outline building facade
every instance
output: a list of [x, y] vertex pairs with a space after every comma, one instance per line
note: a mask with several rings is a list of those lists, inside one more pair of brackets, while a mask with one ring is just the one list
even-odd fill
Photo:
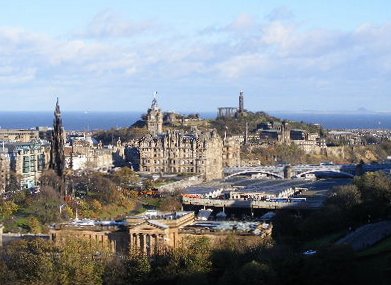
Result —
[[[20, 183], [22, 188], [29, 188], [36, 187], [39, 183], [39, 179], [43, 171], [48, 168], [48, 164], [50, 159], [50, 146], [46, 143], [37, 142], [23, 143], [19, 143], [16, 142], [12, 143], [4, 143], [4, 153], [6, 152], [9, 157], [9, 164], [8, 166], [9, 172], [13, 171], [16, 176], [20, 178]], [[6, 161], [7, 159], [2, 162]]]
[[240, 142], [239, 138], [235, 137], [228, 137], [224, 139], [223, 148], [223, 167], [231, 167], [240, 166], [241, 161], [240, 158]]
[[107, 250], [114, 253], [125, 255], [129, 253], [129, 235], [127, 229], [124, 225], [113, 222], [104, 223], [80, 220], [75, 222], [59, 224], [54, 225], [49, 231], [49, 238], [57, 245], [62, 245], [71, 240], [80, 239], [87, 240], [91, 246], [93, 246], [97, 249]]
[[142, 252], [148, 255], [152, 255], [168, 248], [176, 248], [180, 245], [181, 239], [179, 233], [179, 229], [185, 226], [193, 223], [195, 219], [194, 212], [185, 212], [163, 213], [155, 211], [147, 211], [146, 213], [136, 216], [126, 218], [129, 230], [130, 244], [130, 250], [138, 252]]
[[94, 169], [97, 170], [110, 170], [113, 166], [113, 154], [114, 150], [113, 147], [109, 148], [105, 148], [100, 142], [98, 145], [94, 145], [92, 141], [86, 140], [75, 140], [69, 144], [64, 147], [65, 163], [67, 168], [74, 170]]
[[0, 194], [5, 192], [8, 184], [10, 172], [10, 158], [8, 152], [9, 151], [4, 148], [3, 147], [0, 151]]
[[155, 97], [146, 117], [146, 123], [149, 134], [140, 139], [129, 142], [125, 150], [126, 158], [131, 164], [134, 170], [149, 173], [166, 173], [179, 174], [183, 173], [201, 176], [206, 180], [219, 179], [223, 177], [223, 160], [226, 159], [228, 165], [239, 165], [238, 160], [240, 160], [240, 147], [237, 146], [234, 141], [230, 141], [225, 147], [222, 139], [215, 130], [200, 131], [196, 127], [192, 127], [190, 131], [178, 130], [168, 130], [163, 133], [162, 124], [162, 112], [157, 106], [157, 101]]
[[169, 212], [147, 211], [147, 212], [134, 216], [127, 217], [123, 222], [82, 220], [74, 222], [55, 225], [50, 229], [49, 234], [51, 240], [58, 244], [65, 244], [67, 240], [79, 238], [88, 240], [91, 245], [100, 248], [122, 255], [131, 253], [142, 254], [149, 256], [163, 252], [167, 250], [186, 246], [186, 241], [192, 238], [203, 237], [208, 237], [213, 245], [217, 245], [229, 236], [241, 241], [241, 244], [252, 244], [261, 242], [263, 237], [271, 233], [271, 227], [263, 228], [261, 222], [233, 222], [229, 221], [225, 222], [197, 221], [194, 212], [187, 211], [175, 212]]
[[153, 173], [190, 173], [196, 175], [202, 175], [207, 180], [222, 178], [223, 170], [223, 142], [217, 132], [213, 130], [204, 132], [199, 131], [195, 131], [188, 133], [181, 131], [168, 131], [158, 136], [153, 136], [152, 134], [132, 143], [133, 153], [136, 157], [133, 161], [139, 164], [134, 167], [142, 172]]
[[14, 129], [0, 129], [0, 141], [5, 141], [24, 142], [24, 143], [39, 139], [39, 131], [37, 130]]

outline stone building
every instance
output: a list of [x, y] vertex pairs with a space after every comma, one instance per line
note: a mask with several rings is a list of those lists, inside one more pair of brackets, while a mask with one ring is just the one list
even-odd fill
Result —
[[238, 107], [219, 107], [218, 110], [217, 118], [227, 118], [238, 117], [247, 115], [247, 113], [244, 107], [244, 92], [242, 91], [240, 91], [239, 98], [239, 102]]
[[135, 216], [128, 217], [123, 221], [118, 222], [114, 221], [97, 221], [85, 219], [74, 221], [69, 223], [55, 224], [49, 231], [50, 239], [57, 244], [64, 244], [70, 239], [82, 238], [88, 240], [92, 245], [120, 254], [127, 254], [132, 251], [135, 252], [141, 252], [148, 255], [152, 255], [168, 248], [177, 248], [180, 244], [181, 238], [179, 235], [180, 228], [193, 223], [195, 219], [194, 212], [166, 212], [149, 211]]
[[113, 168], [113, 148], [104, 148], [102, 144], [95, 145], [88, 139], [79, 139], [73, 141], [69, 144], [64, 147], [64, 152], [66, 164], [66, 167], [75, 170], [91, 169], [102, 170], [107, 170]]
[[4, 148], [0, 149], [0, 194], [5, 192], [8, 183], [10, 171], [10, 158], [7, 150], [3, 147]]
[[125, 150], [126, 158], [131, 164], [134, 170], [149, 173], [170, 173], [174, 174], [185, 173], [201, 176], [206, 180], [219, 179], [223, 177], [223, 166], [240, 166], [240, 142], [232, 138], [228, 138], [222, 139], [215, 130], [208, 130], [200, 131], [196, 127], [192, 127], [190, 131], [178, 130], [168, 130], [163, 133], [162, 126], [162, 112], [157, 106], [156, 96], [152, 102], [152, 106], [148, 109], [148, 113], [146, 117], [149, 134], [140, 139], [131, 141], [127, 145]]
[[4, 141], [25, 142], [30, 142], [30, 141], [39, 139], [39, 131], [37, 130], [16, 129], [0, 129], [0, 141]]
[[140, 251], [148, 255], [152, 255], [157, 253], [161, 250], [168, 248], [176, 248], [180, 245], [181, 239], [179, 233], [179, 229], [185, 226], [193, 223], [195, 219], [194, 212], [180, 212], [166, 213], [154, 211], [147, 211], [146, 213], [131, 217], [126, 218], [129, 230], [130, 244], [130, 249], [133, 251]]
[[270, 234], [271, 230], [269, 226], [265, 228], [260, 222], [241, 222], [223, 221], [219, 222], [203, 221], [196, 221], [194, 213], [189, 211], [171, 212], [148, 211], [137, 215], [128, 217], [122, 222], [106, 221], [81, 220], [73, 222], [55, 225], [49, 231], [50, 238], [57, 244], [64, 244], [68, 239], [82, 238], [86, 239], [93, 245], [119, 254], [140, 253], [150, 256], [166, 250], [185, 246], [187, 240], [192, 237], [199, 237], [204, 236], [208, 237], [213, 245], [217, 245], [229, 236], [238, 240], [243, 244], [253, 244], [261, 242], [263, 237]]
[[290, 127], [288, 123], [284, 121], [283, 122], [275, 121], [273, 122], [265, 122], [258, 124], [257, 129], [259, 130], [260, 138], [261, 141], [273, 141], [283, 143], [290, 143]]
[[227, 137], [224, 139], [223, 150], [223, 167], [231, 167], [240, 166], [241, 161], [240, 158], [240, 142], [238, 138], [236, 137]]
[[94, 246], [98, 249], [108, 250], [114, 253], [127, 255], [129, 251], [129, 234], [127, 228], [124, 224], [113, 221], [101, 222], [97, 222], [90, 220], [79, 220], [69, 223], [56, 224], [50, 228], [49, 233], [50, 239], [57, 245], [65, 244], [68, 240], [81, 239], [87, 240], [91, 246]]
[[50, 159], [50, 148], [48, 144], [39, 142], [22, 143], [18, 142], [9, 143], [4, 143], [4, 149], [3, 154], [7, 153], [9, 157], [9, 167], [8, 165], [9, 172], [12, 171], [21, 178], [21, 187], [26, 189], [34, 187], [38, 185], [39, 179], [42, 173], [42, 171], [48, 168], [48, 163]]
[[288, 144], [293, 143], [297, 145], [301, 148], [306, 152], [311, 152], [315, 148], [320, 146], [320, 138], [318, 133], [309, 133], [308, 131], [301, 129], [292, 129], [286, 121], [281, 122], [275, 121], [277, 122], [265, 122], [258, 124], [257, 128], [259, 132], [259, 136], [261, 141], [271, 141]]
[[147, 115], [147, 128], [150, 133], [154, 136], [159, 134], [162, 133], [163, 129], [162, 130], [163, 122], [163, 114], [158, 106], [156, 97], [157, 93], [156, 91], [151, 106], [148, 110]]
[[194, 130], [188, 133], [176, 130], [172, 131], [169, 130], [165, 133], [157, 136], [149, 135], [137, 141], [133, 142], [131, 147], [132, 151], [129, 151], [133, 156], [132, 160], [134, 168], [140, 171], [150, 173], [191, 173], [195, 175], [201, 175], [207, 180], [222, 178], [223, 172], [223, 141], [215, 130], [203, 132]]

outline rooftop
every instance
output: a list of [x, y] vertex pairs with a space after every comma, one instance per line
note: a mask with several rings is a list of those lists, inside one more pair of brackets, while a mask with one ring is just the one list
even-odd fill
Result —
[[102, 220], [82, 219], [75, 219], [75, 220], [65, 223], [56, 224], [52, 225], [52, 228], [57, 230], [59, 229], [63, 229], [84, 230], [84, 229], [91, 230], [100, 231], [107, 230], [114, 231], [122, 229], [126, 226], [127, 226], [127, 222], [122, 220], [120, 221], [110, 220], [106, 220], [100, 221]]
[[206, 231], [214, 233], [220, 233], [233, 232], [243, 234], [260, 235], [262, 232], [262, 230], [266, 230], [269, 226], [260, 222], [254, 222], [232, 221], [197, 221], [192, 224], [188, 225], [181, 229], [182, 232], [195, 233], [203, 233]]
[[138, 215], [126, 217], [129, 219], [133, 219], [132, 218], [136, 219], [155, 220], [174, 220], [179, 219], [189, 214], [194, 213], [190, 211], [166, 212], [163, 212], [155, 210], [146, 210], [148, 211], [142, 213]]

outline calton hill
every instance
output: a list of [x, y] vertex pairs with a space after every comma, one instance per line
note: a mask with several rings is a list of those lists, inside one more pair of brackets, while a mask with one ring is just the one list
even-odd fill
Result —
[[[277, 211], [272, 223], [273, 227], [272, 234], [259, 240], [257, 244], [238, 243], [232, 235], [219, 244], [213, 247], [207, 237], [189, 238], [182, 247], [168, 250], [149, 256], [134, 252], [120, 256], [95, 248], [82, 239], [75, 239], [63, 245], [56, 245], [50, 241], [37, 238], [19, 240], [9, 243], [0, 250], [0, 284], [312, 284], [388, 284], [391, 279], [391, 236], [386, 237], [374, 242], [370, 233], [358, 236], [355, 243], [339, 242], [345, 237], [365, 231], [367, 225], [376, 225], [380, 230], [388, 228], [391, 215], [391, 176], [383, 172], [373, 172], [354, 177], [351, 184], [332, 189], [322, 208], [310, 211], [292, 210]], [[165, 182], [163, 178], [155, 180], [141, 177], [127, 166], [115, 172], [101, 173], [86, 170], [81, 175], [65, 169], [66, 184], [55, 172], [48, 170], [42, 175], [39, 192], [17, 191], [17, 175], [10, 176], [15, 183], [9, 183], [7, 192], [15, 194], [0, 199], [0, 221], [4, 227], [4, 232], [25, 233], [47, 233], [52, 224], [71, 220], [76, 216], [97, 219], [116, 219], [154, 207], [162, 211], [177, 211], [181, 209], [180, 192], [163, 195], [150, 195], [148, 191]], [[317, 125], [281, 120], [261, 112], [255, 113], [248, 112], [245, 116], [212, 120], [201, 120], [198, 115], [184, 116], [174, 123], [166, 123], [164, 127], [168, 129], [215, 128], [221, 136], [248, 136], [241, 147], [242, 164], [316, 163], [327, 161], [354, 163], [362, 161], [367, 163], [384, 159], [391, 153], [391, 144], [386, 141], [355, 146], [331, 140], [328, 136], [328, 131]], [[311, 154], [292, 143], [281, 143], [271, 140], [258, 141], [260, 124], [270, 122], [287, 123], [291, 129], [298, 129], [317, 134], [328, 144], [341, 150], [337, 152]], [[104, 143], [112, 143], [120, 138], [124, 142], [143, 136], [148, 133], [142, 120], [127, 128], [96, 132], [93, 138]], [[67, 192], [66, 196], [58, 190]]]
[[[248, 131], [248, 140], [246, 144], [242, 144], [241, 149], [241, 165], [273, 165], [281, 163], [294, 164], [317, 164], [327, 161], [332, 161], [335, 163], [375, 163], [386, 160], [391, 151], [391, 144], [388, 138], [380, 137], [370, 133], [361, 135], [359, 143], [351, 143], [347, 138], [336, 138], [331, 134], [330, 130], [324, 129], [321, 125], [278, 118], [270, 115], [264, 112], [251, 112], [247, 111], [244, 116], [228, 117], [224, 117], [213, 119], [202, 119], [199, 114], [181, 115], [177, 114], [177, 119], [175, 122], [164, 120], [164, 130], [175, 129], [180, 129], [188, 131], [195, 127], [200, 130], [207, 129], [216, 129], [221, 137], [240, 137], [243, 139], [246, 133], [246, 128]], [[308, 133], [317, 134], [324, 144], [328, 146], [328, 151], [305, 151], [298, 145], [291, 142], [283, 143], [279, 143], [278, 139], [260, 138], [260, 126], [271, 123], [280, 124], [286, 123], [290, 129], [298, 129]], [[125, 142], [131, 140], [140, 138], [144, 136], [148, 133], [146, 126], [146, 115], [143, 115], [141, 119], [134, 123], [129, 128], [115, 128], [95, 132], [95, 136], [96, 140], [108, 144], [114, 144], [118, 138]], [[163, 117], [167, 118], [170, 113], [165, 113]]]

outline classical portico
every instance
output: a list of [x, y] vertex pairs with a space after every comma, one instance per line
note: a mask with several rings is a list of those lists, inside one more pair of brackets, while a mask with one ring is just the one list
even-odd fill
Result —
[[166, 242], [169, 237], [168, 226], [164, 225], [156, 225], [148, 221], [143, 223], [134, 227], [129, 230], [130, 242], [130, 250], [133, 252], [140, 252], [144, 253], [148, 255], [152, 255], [157, 253], [166, 247]]
[[148, 255], [152, 255], [168, 248], [174, 248], [178, 246], [179, 240], [178, 229], [193, 222], [194, 222], [194, 212], [161, 213], [157, 212], [151, 213], [148, 214], [135, 216], [126, 218], [129, 226], [130, 248], [130, 252], [140, 252]]

